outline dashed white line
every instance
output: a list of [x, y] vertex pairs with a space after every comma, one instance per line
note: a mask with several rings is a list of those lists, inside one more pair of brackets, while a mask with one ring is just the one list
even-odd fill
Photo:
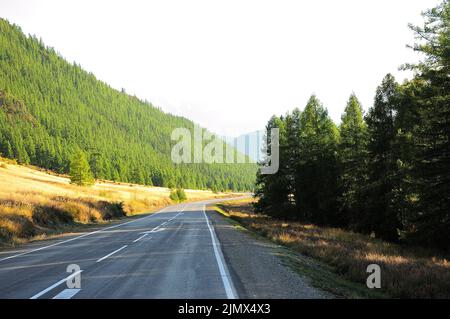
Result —
[[133, 243], [136, 243], [137, 242], [148, 235], [148, 233], [147, 233], [143, 235], [133, 241]]
[[97, 263], [102, 261], [118, 252], [126, 248], [127, 247], [129, 246], [127, 245], [125, 245], [120, 248], [101, 258], [96, 261]]
[[205, 212], [205, 205], [203, 205], [203, 213], [210, 233], [215, 255], [221, 277], [225, 290], [228, 299], [237, 299], [237, 294], [233, 284], [227, 267], [225, 263], [222, 251], [220, 247], [220, 244], [217, 238], [214, 230], [211, 226], [208, 218]]
[[51, 299], [70, 299], [78, 293], [81, 289], [65, 289], [58, 294]]
[[107, 230], [115, 228], [146, 219], [154, 216], [162, 212], [167, 208], [165, 208], [151, 215], [141, 218], [127, 222], [100, 229], [96, 231], [84, 234], [64, 241], [59, 242], [46, 246], [31, 250], [25, 252], [10, 256], [0, 259], [0, 262], [6, 260], [14, 258], [25, 255], [31, 253], [39, 251], [52, 247], [66, 243], [92, 235], [98, 233], [103, 232]]
[[84, 270], [80, 270], [70, 275], [54, 284], [38, 293], [31, 297], [30, 299], [36, 299], [40, 297], [58, 286], [65, 282], [73, 277], [74, 277], [81, 273]]

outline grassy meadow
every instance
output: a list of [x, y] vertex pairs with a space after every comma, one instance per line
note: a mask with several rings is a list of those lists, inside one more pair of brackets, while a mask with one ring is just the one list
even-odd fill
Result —
[[[59, 175], [29, 166], [21, 166], [8, 159], [0, 158], [0, 245], [13, 245], [62, 233], [79, 229], [80, 226], [105, 223], [111, 220], [143, 213], [151, 212], [174, 202], [169, 198], [170, 189], [159, 187], [152, 187], [105, 181], [97, 181], [93, 187], [83, 187], [71, 185], [68, 177]], [[224, 193], [216, 194], [209, 191], [185, 190], [188, 201], [192, 201], [230, 195]]]
[[[331, 278], [325, 271], [321, 273], [313, 263], [304, 263], [297, 269], [304, 274], [318, 275], [313, 280], [317, 285], [330, 290], [334, 293], [343, 297], [408, 298], [450, 298], [450, 266], [449, 257], [437, 251], [428, 250], [418, 247], [403, 246], [376, 239], [369, 236], [342, 229], [305, 224], [298, 222], [277, 220], [264, 215], [254, 213], [251, 199], [247, 200], [229, 201], [217, 205], [217, 210], [246, 228], [296, 252], [324, 264], [324, 268], [339, 276], [337, 280]], [[381, 268], [381, 289], [368, 289], [365, 284], [368, 274], [365, 267], [370, 264], [378, 264]], [[350, 289], [341, 290], [338, 286], [337, 282]], [[335, 280], [331, 284], [326, 280]]]

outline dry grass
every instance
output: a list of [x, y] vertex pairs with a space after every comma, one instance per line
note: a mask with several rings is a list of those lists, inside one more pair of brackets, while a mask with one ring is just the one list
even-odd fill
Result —
[[[154, 211], [173, 203], [169, 198], [170, 190], [166, 188], [144, 186], [103, 181], [97, 183], [91, 187], [81, 187], [70, 184], [68, 177], [58, 175], [35, 168], [17, 165], [14, 161], [0, 158], [0, 244], [10, 244], [23, 243], [30, 239], [43, 237], [47, 234], [64, 231], [67, 225], [101, 223], [116, 218]], [[226, 196], [231, 194], [214, 194], [209, 191], [186, 190], [187, 197], [191, 201]]]
[[395, 298], [450, 298], [450, 263], [447, 256], [417, 247], [402, 246], [375, 239], [368, 236], [341, 229], [322, 227], [294, 222], [289, 222], [273, 219], [266, 216], [254, 214], [250, 202], [239, 201], [241, 202], [227, 202], [220, 205], [227, 215], [247, 227], [279, 244], [287, 246], [302, 254], [321, 261], [331, 266], [333, 271], [344, 278], [357, 283], [365, 284], [368, 275], [366, 271], [367, 265], [374, 263], [380, 265], [382, 284], [381, 292], [388, 296]]

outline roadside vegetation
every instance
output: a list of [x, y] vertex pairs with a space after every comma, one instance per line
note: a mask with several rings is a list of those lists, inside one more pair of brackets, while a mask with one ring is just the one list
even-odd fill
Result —
[[[341, 283], [342, 286], [347, 286], [347, 292], [341, 290], [336, 283], [330, 285], [319, 276], [313, 277], [320, 269], [312, 269], [306, 264], [296, 267], [301, 274], [312, 277], [313, 281], [320, 287], [329, 290], [338, 295], [342, 293], [344, 297], [382, 297], [405, 298], [450, 298], [450, 258], [437, 251], [416, 247], [395, 244], [365, 235], [342, 229], [330, 227], [321, 227], [313, 224], [282, 220], [262, 214], [255, 213], [251, 200], [226, 201], [217, 205], [222, 213], [246, 228], [281, 245], [288, 247], [296, 252], [324, 263], [326, 268], [343, 279], [352, 282], [355, 286], [351, 286]], [[367, 266], [374, 263], [381, 266], [381, 289], [369, 289], [365, 287], [368, 274], [366, 270]], [[353, 295], [349, 289], [359, 290]], [[324, 271], [322, 277], [328, 276]]]
[[172, 189], [169, 198], [173, 201], [179, 203], [187, 200], [187, 197], [185, 192], [184, 189], [180, 188], [175, 188], [177, 189]]
[[[278, 128], [280, 133], [279, 150], [279, 170], [275, 175], [258, 174], [255, 193], [258, 198], [256, 205], [257, 211], [271, 216], [324, 226], [343, 228], [392, 242], [420, 246], [450, 252], [450, 42], [450, 2], [446, 0], [439, 5], [425, 12], [423, 26], [410, 26], [417, 39], [414, 50], [422, 54], [422, 61], [414, 65], [407, 65], [403, 67], [414, 71], [414, 77], [399, 84], [391, 74], [386, 75], [376, 90], [373, 104], [365, 115], [355, 94], [350, 95], [339, 126], [333, 122], [324, 106], [315, 95], [311, 96], [303, 110], [298, 109], [281, 116], [273, 116], [267, 124], [267, 137], [272, 128]], [[271, 143], [270, 138], [265, 147], [270, 150]]]
[[[12, 245], [57, 234], [74, 231], [89, 225], [101, 224], [127, 216], [151, 212], [171, 204], [170, 189], [157, 187], [151, 187], [132, 184], [124, 184], [105, 181], [98, 181], [90, 186], [79, 186], [73, 183], [69, 177], [48, 172], [31, 167], [19, 165], [13, 160], [0, 158], [0, 245]], [[227, 194], [215, 194], [209, 191], [185, 190], [180, 190], [178, 196], [183, 199], [198, 200], [222, 196]], [[85, 166], [81, 165], [81, 172], [85, 172]]]
[[77, 150], [74, 155], [70, 163], [70, 183], [80, 186], [89, 186], [93, 185], [95, 181], [85, 154], [81, 150]]

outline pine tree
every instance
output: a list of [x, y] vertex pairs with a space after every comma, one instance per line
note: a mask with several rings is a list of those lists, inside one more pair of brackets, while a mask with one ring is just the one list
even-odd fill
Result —
[[71, 183], [81, 186], [89, 186], [94, 184], [94, 179], [88, 162], [85, 153], [81, 150], [77, 150], [73, 156], [70, 166], [70, 175]]
[[[296, 107], [292, 112], [287, 114], [285, 119], [286, 133], [286, 145], [282, 145], [281, 150], [281, 156], [283, 163], [281, 166], [283, 170], [282, 173], [286, 174], [287, 182], [287, 191], [290, 195], [295, 193], [296, 168], [297, 168], [298, 161], [301, 157], [300, 150], [301, 152], [300, 144], [301, 124], [300, 124], [302, 112]], [[291, 203], [295, 205], [295, 200]]]
[[104, 179], [106, 176], [105, 161], [101, 153], [97, 151], [96, 152], [92, 152], [90, 155], [90, 160], [89, 162], [94, 178], [99, 179]]
[[425, 59], [416, 65], [406, 65], [416, 71], [416, 77], [407, 90], [408, 100], [413, 102], [405, 112], [412, 123], [409, 130], [411, 138], [412, 152], [409, 157], [409, 173], [404, 186], [409, 192], [411, 207], [404, 215], [404, 222], [407, 239], [423, 244], [435, 246], [446, 249], [450, 249], [450, 93], [450, 2], [445, 0], [438, 6], [424, 13], [425, 22], [423, 27], [411, 26], [419, 42], [412, 48], [425, 55]]
[[14, 153], [11, 145], [9, 141], [7, 141], [6, 146], [6, 154], [5, 154], [7, 158], [13, 159], [14, 157]]
[[265, 139], [264, 144], [264, 149], [267, 156], [263, 160], [264, 165], [269, 165], [268, 158], [271, 154], [271, 147], [272, 143], [271, 138], [271, 128], [279, 128], [279, 170], [274, 174], [262, 174], [258, 171], [255, 189], [255, 197], [258, 197], [258, 201], [255, 205], [256, 211], [261, 212], [263, 211], [269, 215], [286, 217], [291, 209], [290, 204], [290, 198], [289, 181], [286, 175], [286, 166], [287, 160], [284, 156], [287, 143], [286, 140], [286, 130], [284, 118], [273, 116], [269, 121], [266, 127]]
[[364, 214], [362, 214], [360, 221], [360, 227], [366, 231], [373, 231], [376, 235], [389, 240], [396, 240], [399, 234], [398, 231], [400, 227], [398, 216], [393, 204], [394, 200], [394, 195], [397, 185], [397, 156], [393, 147], [396, 135], [395, 120], [395, 116], [398, 110], [399, 96], [399, 87], [392, 74], [387, 74], [377, 89], [373, 107], [369, 111], [366, 120], [368, 127], [369, 138], [368, 145], [368, 179], [367, 186], [364, 188], [362, 202], [365, 202]]
[[121, 181], [120, 180], [120, 176], [118, 171], [115, 167], [114, 169], [113, 167], [111, 175], [112, 176], [112, 180], [115, 182]]
[[342, 197], [341, 208], [345, 224], [356, 224], [360, 218], [361, 206], [360, 198], [361, 194], [360, 190], [365, 181], [365, 171], [367, 147], [367, 126], [363, 118], [363, 111], [360, 103], [355, 94], [351, 94], [343, 114], [341, 118], [340, 131], [339, 156], [342, 193]]
[[314, 94], [309, 100], [300, 118], [300, 125], [301, 129], [300, 138], [300, 147], [299, 156], [295, 170], [295, 191], [294, 195], [298, 213], [298, 217], [306, 221], [322, 224], [336, 224], [340, 222], [337, 213], [338, 177], [336, 153], [339, 131], [328, 115], [327, 111]]
[[144, 185], [146, 182], [144, 177], [144, 173], [141, 166], [137, 166], [133, 169], [132, 176], [132, 182], [135, 182], [133, 183]]

